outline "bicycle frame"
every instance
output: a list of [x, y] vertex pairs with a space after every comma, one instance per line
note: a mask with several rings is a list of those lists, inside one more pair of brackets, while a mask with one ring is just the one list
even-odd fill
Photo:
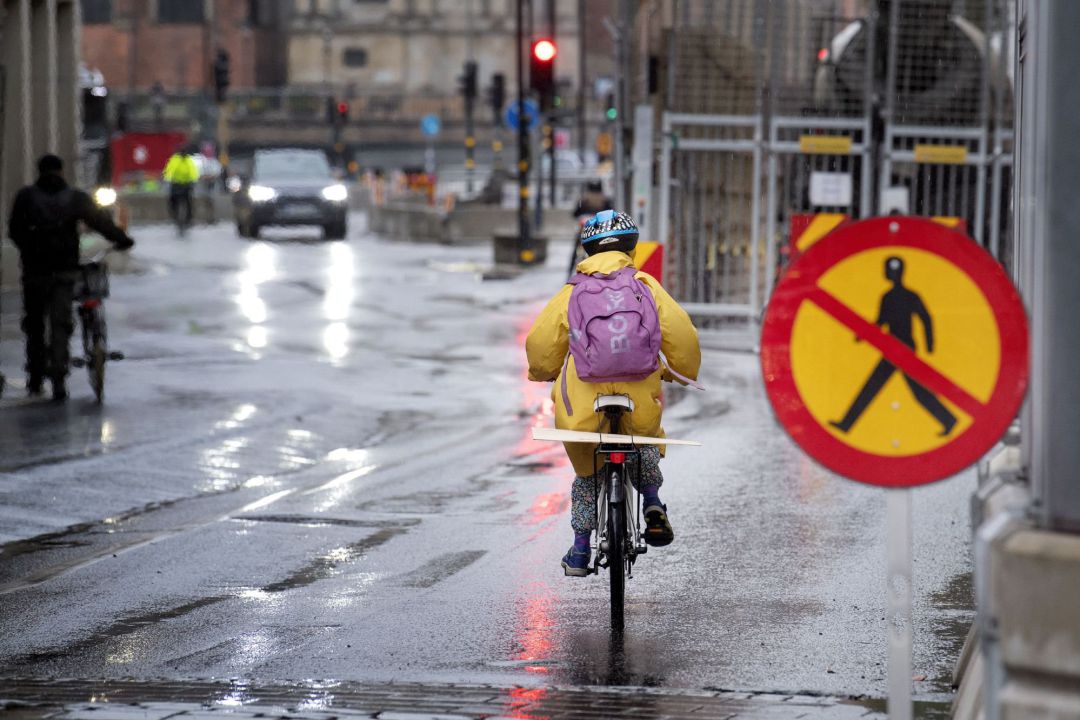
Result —
[[109, 251], [105, 250], [97, 254], [88, 262], [81, 265], [77, 291], [74, 298], [78, 308], [81, 328], [83, 355], [72, 359], [72, 365], [76, 367], [86, 367], [89, 373], [91, 386], [99, 403], [103, 400], [105, 377], [105, 365], [107, 361], [124, 359], [122, 353], [108, 351], [107, 330], [104, 315], [103, 299], [109, 296], [108, 275], [108, 268], [104, 260]]
[[[639, 494], [633, 484], [630, 473], [640, 474], [640, 452], [635, 445], [602, 444], [596, 450], [597, 466], [609, 469], [604, 475], [603, 486], [597, 493], [597, 521], [595, 531], [597, 535], [596, 553], [594, 557], [592, 572], [597, 573], [600, 567], [608, 568], [607, 558], [609, 547], [607, 532], [608, 516], [612, 507], [622, 505], [624, 509], [623, 547], [627, 564], [627, 577], [632, 577], [632, 566], [638, 555], [647, 553], [647, 546], [642, 542]], [[617, 435], [620, 431], [622, 408], [605, 408], [605, 414], [609, 421], [610, 432]]]

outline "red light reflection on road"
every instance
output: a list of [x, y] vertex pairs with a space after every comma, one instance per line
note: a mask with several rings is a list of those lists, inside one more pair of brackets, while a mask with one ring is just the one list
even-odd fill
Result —
[[538, 496], [530, 507], [527, 514], [529, 524], [537, 524], [553, 517], [561, 515], [569, 509], [570, 499], [568, 492], [554, 492]]
[[516, 687], [509, 690], [507, 701], [508, 708], [505, 717], [521, 720], [549, 720], [549, 715], [538, 715], [527, 712], [531, 705], [539, 703], [544, 700], [548, 692], [547, 688], [532, 688]]
[[[547, 674], [551, 669], [545, 664], [549, 661], [554, 644], [551, 638], [551, 632], [554, 624], [551, 615], [551, 598], [549, 589], [544, 585], [538, 584], [536, 588], [537, 592], [528, 598], [523, 612], [518, 619], [518, 630], [516, 641], [522, 649], [513, 659], [522, 662], [525, 672]], [[537, 661], [536, 665], [526, 664], [532, 661]]]
[[532, 323], [531, 317], [528, 321], [520, 323], [517, 328], [516, 339], [517, 346], [522, 349], [522, 409], [528, 414], [525, 435], [514, 448], [514, 457], [524, 457], [536, 454], [548, 454], [562, 459], [556, 460], [554, 465], [545, 471], [549, 474], [563, 474], [564, 468], [568, 467], [568, 461], [560, 446], [554, 443], [532, 440], [532, 427], [554, 427], [554, 402], [551, 396], [551, 384], [529, 381], [524, 352], [525, 340]]

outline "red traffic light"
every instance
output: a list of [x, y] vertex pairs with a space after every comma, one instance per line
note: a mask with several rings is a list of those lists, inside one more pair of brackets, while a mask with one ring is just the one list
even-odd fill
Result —
[[336, 105], [337, 111], [340, 115], [347, 115], [349, 110], [349, 106], [347, 102], [341, 101]]
[[541, 39], [534, 42], [532, 49], [533, 56], [538, 60], [545, 63], [553, 60], [557, 53], [557, 46], [551, 39]]

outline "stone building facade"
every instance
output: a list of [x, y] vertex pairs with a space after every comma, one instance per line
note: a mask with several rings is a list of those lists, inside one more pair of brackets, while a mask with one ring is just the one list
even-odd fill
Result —
[[[506, 75], [508, 93], [514, 86], [515, 25], [517, 0], [294, 0], [289, 28], [288, 73], [290, 86], [351, 89], [355, 94], [454, 94], [463, 65], [470, 56], [478, 63], [478, 78], [482, 89], [496, 72]], [[559, 52], [556, 64], [557, 77], [577, 86], [579, 42], [578, 0], [555, 0], [556, 36]], [[612, 73], [612, 45], [599, 20], [610, 11], [610, 0], [588, 0], [584, 6], [590, 42], [587, 48], [587, 74], [593, 77]], [[534, 1], [533, 35], [547, 34], [547, 0]]]
[[[0, 228], [7, 228], [6, 214], [17, 188], [33, 181], [36, 175], [36, 159], [46, 153], [60, 154], [68, 169], [69, 177], [77, 178], [79, 113], [77, 107], [78, 88], [77, 55], [80, 9], [76, 0], [56, 0], [47, 3], [28, 0], [0, 0], [0, 135]], [[17, 255], [5, 237], [0, 252], [0, 285], [16, 283]]]
[[108, 86], [121, 92], [146, 91], [159, 82], [167, 93], [193, 92], [212, 87], [212, 61], [219, 46], [230, 54], [231, 86], [238, 89], [281, 85], [285, 82], [284, 21], [288, 3], [281, 0], [81, 0], [83, 22], [82, 37], [84, 63], [102, 73]]

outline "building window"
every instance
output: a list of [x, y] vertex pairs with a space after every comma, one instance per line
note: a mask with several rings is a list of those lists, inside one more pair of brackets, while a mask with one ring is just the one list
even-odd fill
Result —
[[112, 0], [81, 0], [82, 19], [84, 24], [108, 24], [112, 22]]
[[158, 0], [158, 22], [165, 24], [200, 24], [204, 22], [204, 3], [200, 0]]
[[365, 67], [367, 64], [368, 58], [366, 49], [362, 48], [346, 48], [343, 53], [343, 61], [345, 66], [354, 68]]

